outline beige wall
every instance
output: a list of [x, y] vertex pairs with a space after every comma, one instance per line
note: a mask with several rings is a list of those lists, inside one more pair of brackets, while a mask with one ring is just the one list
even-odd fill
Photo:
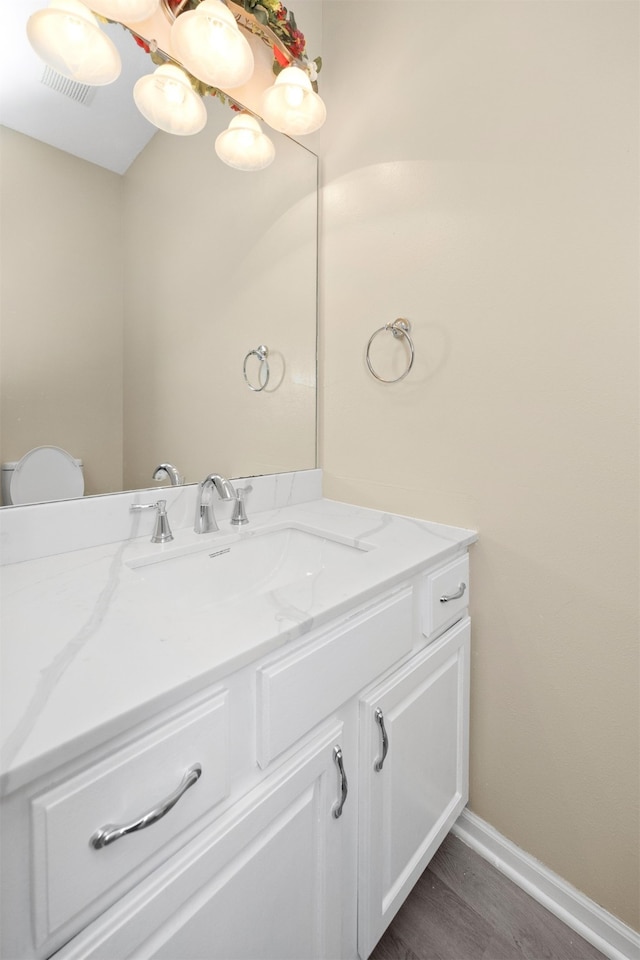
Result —
[[[330, 115], [321, 137], [323, 172], [321, 275], [322, 462], [327, 495], [383, 509], [478, 528], [481, 540], [473, 549], [473, 636], [471, 810], [623, 920], [638, 928], [638, 345], [638, 4], [623, 2], [351, 2], [325, 3], [322, 89]], [[412, 320], [416, 347], [416, 366], [407, 380], [391, 387], [377, 383], [365, 370], [364, 349], [371, 332], [399, 315]], [[376, 354], [384, 376], [392, 376], [395, 345], [391, 337]]]
[[[315, 466], [317, 159], [306, 150], [272, 132], [277, 157], [268, 169], [255, 173], [236, 172], [219, 161], [214, 150], [215, 138], [233, 116], [228, 108], [208, 98], [208, 125], [199, 136], [180, 138], [158, 132], [125, 175], [126, 264], [125, 377], [125, 486], [148, 485], [151, 469], [161, 461], [175, 462], [191, 481], [213, 471], [233, 476], [308, 468]], [[263, 392], [252, 392], [242, 378], [245, 355], [263, 343], [270, 349], [270, 382]], [[246, 369], [255, 383], [258, 373], [257, 360], [251, 359]]]
[[58, 445], [83, 460], [86, 493], [122, 489], [122, 190], [121, 177], [6, 128], [0, 126], [0, 273], [1, 425], [0, 460], [15, 461], [37, 445]]

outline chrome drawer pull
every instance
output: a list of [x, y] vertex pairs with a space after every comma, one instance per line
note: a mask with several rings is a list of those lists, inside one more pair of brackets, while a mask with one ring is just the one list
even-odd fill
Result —
[[337, 819], [341, 816], [348, 792], [348, 784], [343, 762], [343, 755], [340, 746], [335, 746], [333, 752], [334, 760], [337, 766], [339, 775], [341, 792], [341, 798], [339, 802], [335, 804], [332, 810], [333, 817]]
[[100, 849], [114, 842], [123, 836], [146, 828], [163, 818], [173, 807], [188, 789], [195, 784], [202, 774], [201, 764], [194, 764], [186, 773], [177, 789], [165, 800], [131, 824], [119, 826], [108, 824], [97, 830], [90, 838], [90, 845], [95, 849]]
[[382, 739], [382, 756], [374, 762], [374, 770], [378, 772], [382, 771], [384, 762], [388, 752], [388, 738], [385, 726], [383, 714], [381, 709], [377, 708], [374, 713], [375, 719], [378, 724], [379, 725]]
[[466, 588], [466, 583], [462, 582], [459, 585], [458, 590], [454, 594], [448, 595], [444, 595], [440, 597], [440, 602], [443, 603], [449, 602], [449, 601], [461, 598], [465, 592]]

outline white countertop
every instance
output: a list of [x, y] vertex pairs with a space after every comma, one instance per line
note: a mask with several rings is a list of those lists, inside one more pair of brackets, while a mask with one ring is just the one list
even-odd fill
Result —
[[[189, 528], [177, 530], [172, 544], [153, 545], [147, 536], [4, 565], [1, 578], [2, 660], [2, 793], [9, 792], [128, 729], [132, 725], [328, 621], [430, 565], [456, 555], [477, 538], [473, 531], [392, 515], [323, 499], [256, 513], [248, 526], [233, 534], [227, 524], [217, 533], [198, 536]], [[148, 589], [143, 572], [149, 567], [131, 568], [130, 562], [157, 554], [199, 550], [213, 551], [252, 536], [275, 524], [296, 525], [321, 530], [348, 542], [364, 542], [369, 549], [353, 552], [308, 577], [302, 572], [294, 589], [282, 588], [259, 593], [239, 593], [218, 604], [179, 591]]]

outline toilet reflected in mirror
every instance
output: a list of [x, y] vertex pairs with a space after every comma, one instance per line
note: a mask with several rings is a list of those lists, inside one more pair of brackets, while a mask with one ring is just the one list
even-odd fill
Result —
[[3, 463], [1, 467], [1, 483], [2, 505], [19, 505], [74, 498], [83, 496], [84, 488], [83, 463], [61, 448], [54, 446], [40, 446], [31, 450], [18, 461]]

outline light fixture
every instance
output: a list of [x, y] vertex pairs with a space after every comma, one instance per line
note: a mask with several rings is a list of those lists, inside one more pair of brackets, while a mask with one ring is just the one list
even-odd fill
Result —
[[51, 0], [50, 6], [31, 15], [27, 22], [27, 34], [32, 47], [47, 64], [62, 75], [77, 82], [95, 86], [106, 85], [117, 79], [121, 71], [120, 56], [113, 42], [102, 32], [94, 15], [80, 0]]
[[177, 17], [171, 28], [171, 42], [176, 56], [195, 77], [208, 84], [225, 89], [230, 89], [243, 85], [251, 78], [254, 67], [254, 59], [250, 46], [240, 32], [233, 14], [221, 0], [202, 0], [196, 9], [183, 12]]
[[205, 126], [207, 119], [206, 109], [200, 97], [193, 89], [188, 74], [175, 64], [162, 64], [151, 74], [141, 77], [134, 86], [133, 94], [136, 105], [145, 118], [163, 131], [177, 135], [192, 135], [201, 131]]
[[288, 66], [279, 73], [274, 84], [263, 94], [262, 109], [264, 118], [274, 129], [291, 136], [303, 135], [316, 131], [326, 120], [326, 110], [323, 100], [313, 91], [309, 75], [297, 66]]
[[118, 22], [124, 21], [132, 23], [146, 20], [152, 17], [159, 8], [161, 0], [87, 0], [92, 10], [96, 13], [110, 20]]
[[[222, 161], [239, 170], [261, 170], [273, 161], [275, 150], [272, 142], [263, 132], [255, 116], [260, 115], [277, 131], [295, 137], [316, 131], [326, 119], [326, 108], [315, 90], [322, 59], [307, 60], [306, 43], [292, 12], [277, 0], [83, 0], [50, 0], [50, 6], [29, 16], [26, 33], [35, 52], [58, 74], [91, 87], [112, 83], [121, 73], [120, 55], [110, 38], [100, 28], [99, 17], [121, 25], [159, 66], [154, 72], [137, 80], [133, 98], [144, 117], [165, 132], [184, 136], [199, 132], [206, 124], [207, 114], [202, 98], [208, 94], [241, 109], [242, 105], [227, 91], [244, 86], [240, 94], [250, 112], [242, 111], [216, 139], [215, 149]], [[278, 73], [274, 84], [264, 44], [273, 52], [273, 72]], [[255, 64], [252, 49], [244, 34], [248, 35], [257, 52]]]
[[215, 143], [215, 151], [219, 158], [228, 165], [236, 169], [244, 171], [256, 171], [266, 168], [273, 160], [275, 156], [275, 148], [269, 137], [263, 133], [259, 123], [253, 116], [243, 110], [230, 121], [228, 128], [217, 136]]

